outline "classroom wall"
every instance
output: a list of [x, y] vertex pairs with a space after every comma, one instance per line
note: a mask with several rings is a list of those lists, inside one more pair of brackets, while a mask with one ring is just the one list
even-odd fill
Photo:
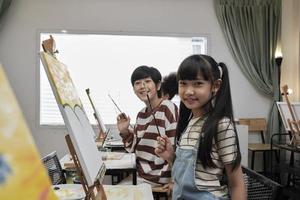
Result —
[[300, 57], [299, 59], [300, 53], [300, 2], [297, 0], [283, 0], [282, 9], [282, 47], [283, 61], [281, 66], [282, 74], [281, 85], [287, 84], [289, 88], [293, 89], [293, 94], [289, 95], [290, 101], [300, 101]]
[[83, 31], [102, 32], [129, 32], [175, 34], [204, 34], [209, 36], [209, 53], [218, 60], [228, 64], [231, 82], [235, 117], [267, 117], [269, 109], [270, 100], [251, 85], [242, 73], [234, 61], [227, 47], [213, 8], [213, 1], [209, 0], [138, 0], [63, 0], [15, 0], [6, 14], [0, 32], [0, 61], [4, 65], [7, 75], [16, 95], [41, 154], [44, 155], [56, 149], [60, 157], [67, 152], [64, 137], [66, 130], [62, 128], [43, 128], [38, 125], [38, 87], [37, 83], [38, 73], [38, 50], [37, 31], [41, 29], [48, 30], [58, 30], [62, 29]]

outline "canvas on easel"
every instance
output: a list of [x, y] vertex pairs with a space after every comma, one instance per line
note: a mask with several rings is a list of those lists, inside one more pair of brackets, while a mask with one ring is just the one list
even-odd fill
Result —
[[[275, 102], [277, 103], [277, 107], [279, 111], [284, 127], [286, 131], [290, 131], [290, 127], [288, 121], [288, 119], [292, 120], [292, 116], [288, 106], [287, 102]], [[300, 102], [291, 102], [290, 104], [293, 111], [296, 119], [300, 119]]]
[[[43, 45], [44, 51], [39, 53], [52, 89], [69, 134], [70, 134], [70, 138], [66, 137], [66, 139], [70, 152], [79, 171], [86, 181], [82, 182], [85, 191], [89, 199], [96, 199], [91, 193], [94, 187], [101, 183], [105, 173], [105, 166], [102, 160], [101, 152], [99, 152], [93, 138], [94, 132], [85, 112], [82, 104], [72, 80], [65, 64], [57, 60], [54, 54], [53, 46], [47, 47]], [[51, 36], [52, 43], [56, 44]], [[73, 145], [74, 152], [71, 150]]]
[[290, 118], [284, 115], [286, 114], [284, 112], [283, 115], [287, 121], [287, 123], [289, 127], [290, 132], [292, 135], [291, 141], [291, 145], [295, 146], [296, 147], [300, 147], [300, 121], [298, 117], [300, 113], [298, 113], [299, 109], [293, 107], [289, 100], [288, 95], [288, 87], [289, 86], [285, 85], [282, 87], [284, 98], [285, 96], [286, 102], [290, 116]]
[[40, 157], [25, 121], [16, 99], [5, 75], [1, 65], [0, 66], [0, 199], [7, 200], [36, 200], [40, 199], [47, 200], [56, 200], [57, 198], [52, 189], [50, 180], [45, 168], [41, 161]]

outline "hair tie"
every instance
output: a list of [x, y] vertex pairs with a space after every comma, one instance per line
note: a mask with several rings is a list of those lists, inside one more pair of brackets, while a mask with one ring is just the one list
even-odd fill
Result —
[[219, 64], [218, 67], [220, 74], [220, 79], [222, 79], [223, 71], [221, 66]]

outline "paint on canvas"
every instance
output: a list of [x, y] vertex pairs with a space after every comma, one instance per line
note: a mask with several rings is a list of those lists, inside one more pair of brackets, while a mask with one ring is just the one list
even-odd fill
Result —
[[41, 56], [43, 60], [43, 65], [47, 64], [45, 69], [50, 80], [50, 82], [55, 89], [54, 93], [55, 92], [57, 92], [56, 98], [58, 103], [65, 106], [65, 105], [69, 105], [73, 110], [76, 105], [82, 108], [82, 104], [76, 90], [69, 73], [66, 65], [61, 62], [60, 62], [55, 58], [47, 53], [41, 52]]
[[57, 199], [52, 190], [50, 181], [47, 173], [41, 161], [40, 156], [36, 148], [32, 137], [23, 117], [15, 97], [2, 68], [0, 64], [0, 199], [8, 199], [12, 200], [16, 199], [29, 200], [52, 200]]

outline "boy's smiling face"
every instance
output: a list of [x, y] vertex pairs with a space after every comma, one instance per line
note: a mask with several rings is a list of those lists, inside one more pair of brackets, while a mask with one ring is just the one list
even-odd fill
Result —
[[148, 101], [147, 94], [147, 92], [150, 100], [151, 101], [154, 99], [158, 98], [157, 92], [160, 88], [160, 82], [156, 87], [156, 85], [152, 79], [150, 78], [152, 77], [146, 77], [148, 78], [140, 79], [135, 81], [133, 86], [134, 92], [139, 99], [145, 103], [149, 102]]

